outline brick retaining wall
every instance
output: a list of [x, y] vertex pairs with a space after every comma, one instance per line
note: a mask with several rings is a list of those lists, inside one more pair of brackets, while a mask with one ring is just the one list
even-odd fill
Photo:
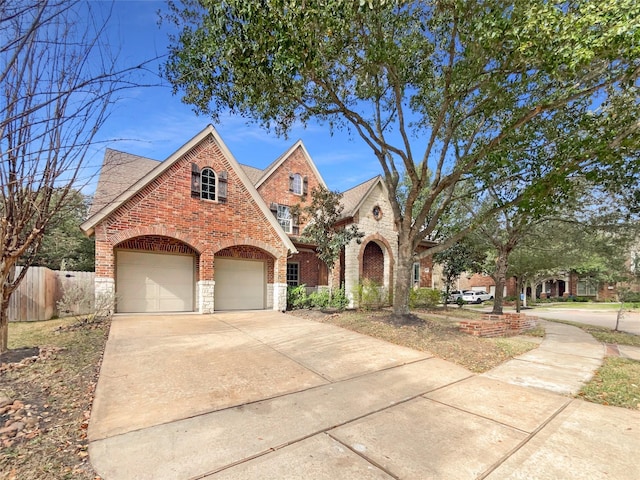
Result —
[[520, 313], [506, 313], [501, 315], [491, 314], [485, 314], [481, 320], [466, 320], [460, 321], [460, 331], [476, 336], [483, 337], [496, 337], [501, 336], [516, 335], [533, 328], [537, 327], [538, 318]]

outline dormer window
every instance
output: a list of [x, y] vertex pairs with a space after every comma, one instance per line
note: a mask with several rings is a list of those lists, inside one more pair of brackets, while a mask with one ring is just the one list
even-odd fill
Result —
[[207, 200], [216, 200], [216, 177], [215, 173], [212, 169], [207, 167], [202, 170], [201, 175], [201, 198]]

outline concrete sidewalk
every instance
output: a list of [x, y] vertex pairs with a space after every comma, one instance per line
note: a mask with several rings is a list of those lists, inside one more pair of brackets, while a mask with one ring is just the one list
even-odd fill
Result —
[[[487, 376], [477, 376], [464, 369], [426, 354], [397, 346], [339, 328], [273, 312], [242, 312], [207, 316], [115, 317], [107, 344], [89, 428], [90, 460], [104, 480], [131, 479], [465, 479], [546, 478], [551, 479], [640, 478], [640, 468], [636, 456], [640, 446], [640, 412], [591, 404], [539, 389], [510, 384]], [[556, 344], [571, 350], [572, 338], [558, 331]]]
[[538, 348], [511, 360], [483, 374], [484, 376], [516, 385], [540, 388], [561, 394], [573, 395], [577, 394], [582, 386], [590, 380], [597, 369], [601, 366], [605, 353], [605, 347], [590, 335], [579, 328], [561, 323], [541, 321], [546, 333], [544, 340]]

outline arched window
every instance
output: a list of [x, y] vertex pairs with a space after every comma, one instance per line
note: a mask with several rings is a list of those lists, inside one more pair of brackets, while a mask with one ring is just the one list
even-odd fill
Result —
[[303, 191], [303, 187], [302, 176], [297, 173], [295, 174], [290, 175], [290, 191], [294, 193], [295, 194], [302, 195]]
[[216, 200], [216, 175], [213, 169], [207, 167], [202, 169], [201, 176], [201, 198], [208, 200]]

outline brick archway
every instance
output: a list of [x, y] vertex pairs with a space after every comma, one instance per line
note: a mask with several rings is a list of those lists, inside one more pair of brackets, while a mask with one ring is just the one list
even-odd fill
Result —
[[216, 245], [216, 249], [212, 252], [215, 256], [221, 251], [229, 248], [236, 247], [249, 246], [263, 251], [269, 254], [274, 258], [278, 258], [283, 255], [283, 252], [279, 252], [277, 249], [266, 243], [249, 238], [246, 238], [239, 242], [236, 240], [227, 240], [223, 241]]
[[[359, 279], [369, 278], [392, 290], [393, 286], [394, 259], [391, 247], [387, 240], [377, 233], [366, 237], [363, 241], [361, 245], [358, 257], [359, 265]], [[376, 271], [380, 269], [378, 263], [365, 267], [365, 263], [368, 259], [374, 262], [379, 262], [380, 253], [382, 256], [382, 272]], [[373, 244], [376, 247], [369, 247]]]
[[362, 269], [362, 279], [370, 280], [382, 285], [384, 281], [384, 253], [379, 245], [374, 241], [367, 243], [363, 252]]
[[167, 237], [175, 239], [189, 246], [199, 254], [203, 252], [205, 248], [200, 242], [188, 235], [184, 235], [175, 229], [162, 225], [153, 225], [149, 226], [142, 226], [118, 232], [111, 235], [108, 239], [112, 246], [115, 247], [126, 241], [139, 237], [157, 236], [158, 237]]

